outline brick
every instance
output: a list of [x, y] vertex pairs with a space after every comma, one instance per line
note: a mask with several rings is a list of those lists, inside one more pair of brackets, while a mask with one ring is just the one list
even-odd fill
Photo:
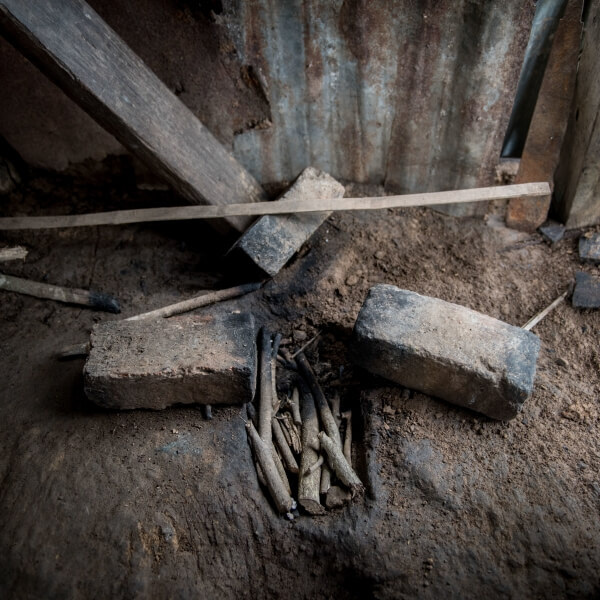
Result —
[[596, 264], [600, 263], [600, 233], [590, 233], [583, 236], [579, 239], [579, 255], [581, 260], [587, 262], [591, 262]]
[[254, 319], [251, 314], [213, 315], [209, 315], [127, 321], [114, 321], [97, 324], [92, 331], [90, 353], [84, 368], [85, 392], [90, 400], [103, 407], [115, 409], [162, 409], [175, 404], [240, 404], [251, 401], [254, 394], [256, 375], [256, 352]]
[[388, 285], [377, 285], [371, 288], [359, 314], [354, 330], [353, 354], [355, 362], [369, 371], [406, 387], [418, 390], [498, 419], [510, 419], [516, 416], [532, 391], [540, 343], [539, 338], [530, 332], [461, 306]]
[[600, 308], [600, 278], [594, 276], [584, 272], [576, 272], [576, 282], [572, 300], [573, 306], [577, 308]]
[[[246, 231], [231, 249], [230, 254], [236, 260], [248, 260], [262, 272], [274, 277], [329, 216], [331, 212], [320, 212], [288, 215], [267, 215], [260, 218]], [[344, 194], [344, 186], [329, 175], [310, 166], [302, 172], [293, 185], [280, 199], [285, 200], [300, 200], [304, 198], [341, 198]]]

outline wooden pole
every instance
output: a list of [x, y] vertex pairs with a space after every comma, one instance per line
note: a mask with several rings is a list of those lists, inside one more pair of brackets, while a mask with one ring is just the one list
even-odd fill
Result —
[[157, 309], [129, 317], [123, 320], [131, 321], [154, 318], [166, 318], [218, 302], [244, 295], [257, 290], [262, 286], [262, 283], [251, 283], [237, 286], [230, 288], [206, 293], [202, 295]]
[[344, 456], [338, 445], [324, 432], [320, 432], [318, 437], [320, 442], [321, 449], [327, 454], [328, 460], [331, 467], [340, 481], [349, 488], [353, 496], [358, 492], [362, 492], [364, 488], [362, 483]]
[[366, 198], [354, 198], [322, 199], [316, 198], [297, 200], [286, 200], [215, 206], [194, 206], [128, 210], [72, 215], [25, 217], [9, 217], [0, 219], [0, 230], [39, 229], [123, 224], [145, 222], [200, 219], [210, 219], [241, 216], [252, 216], [332, 211], [380, 210], [405, 207], [426, 206], [507, 199], [517, 196], [531, 198], [551, 194], [548, 183], [542, 182], [461, 190]]
[[[84, 0], [0, 0], [0, 27], [8, 40], [60, 87], [93, 118], [154, 171], [162, 175], [174, 189], [193, 204], [225, 204], [249, 202], [266, 199], [263, 190], [256, 181], [214, 137], [209, 131], [101, 18]], [[226, 217], [230, 227], [242, 231], [250, 224], [250, 218]]]
[[120, 313], [120, 306], [118, 300], [110, 295], [104, 293], [74, 288], [70, 288], [33, 281], [0, 273], [0, 289], [28, 295], [40, 298], [53, 300], [65, 303], [87, 306], [95, 309], [113, 313]]

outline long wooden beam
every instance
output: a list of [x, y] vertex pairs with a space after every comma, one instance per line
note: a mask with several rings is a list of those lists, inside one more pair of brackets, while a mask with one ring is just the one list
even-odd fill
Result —
[[72, 215], [0, 218], [0, 230], [35, 229], [45, 229], [86, 226], [113, 225], [142, 222], [222, 218], [226, 217], [302, 213], [330, 211], [378, 210], [402, 207], [431, 206], [455, 203], [487, 201], [506, 199], [518, 196], [525, 197], [535, 197], [550, 194], [549, 184], [545, 182], [523, 184], [415, 194], [378, 197], [323, 199], [316, 198], [297, 200], [286, 200], [245, 204], [234, 204], [223, 206], [194, 206], [139, 209]]
[[[0, 28], [9, 40], [108, 131], [118, 139], [132, 152], [165, 178], [177, 192], [194, 204], [225, 205], [265, 200], [264, 192], [256, 181], [214, 137], [191, 112], [100, 17], [85, 1], [76, 0], [0, 0]], [[241, 232], [251, 220], [241, 215], [233, 216], [223, 215], [230, 225]]]

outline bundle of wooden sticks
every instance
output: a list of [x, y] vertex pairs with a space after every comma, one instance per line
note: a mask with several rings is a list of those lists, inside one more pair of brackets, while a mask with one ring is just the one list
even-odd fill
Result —
[[[263, 329], [261, 335], [259, 377], [258, 412], [249, 404], [249, 419], [246, 426], [249, 440], [255, 459], [258, 479], [268, 491], [278, 512], [292, 518], [292, 511], [297, 507], [290, 482], [297, 483], [296, 496], [298, 504], [310, 515], [324, 514], [327, 508], [339, 507], [364, 490], [362, 483], [352, 467], [352, 411], [340, 412], [339, 394], [329, 404], [309, 363], [302, 351], [292, 355], [285, 349], [279, 350], [281, 337]], [[292, 373], [291, 394], [282, 400], [278, 397], [276, 374], [278, 362]], [[325, 505], [320, 501], [325, 498]]]

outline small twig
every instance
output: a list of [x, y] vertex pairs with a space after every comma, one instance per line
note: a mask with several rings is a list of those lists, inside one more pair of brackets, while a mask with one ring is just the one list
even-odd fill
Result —
[[272, 390], [273, 412], [275, 415], [279, 410], [281, 403], [277, 391], [277, 355], [281, 339], [281, 334], [277, 333], [273, 340], [271, 351], [271, 380]]
[[298, 350], [293, 354], [291, 356], [292, 359], [295, 359], [299, 354], [303, 353], [305, 349], [309, 347], [321, 334], [320, 330], [310, 339]]
[[286, 367], [293, 370], [297, 370], [297, 366], [295, 361], [290, 352], [287, 348], [281, 347], [279, 353], [284, 360]]
[[0, 289], [28, 295], [40, 298], [53, 300], [61, 302], [81, 305], [112, 313], [120, 313], [120, 306], [118, 300], [110, 295], [103, 293], [74, 288], [70, 288], [42, 283], [16, 277], [0, 273]]
[[292, 412], [293, 420], [296, 425], [301, 426], [302, 422], [301, 418], [299, 402], [299, 391], [297, 387], [294, 387], [292, 393], [290, 404]]
[[291, 496], [291, 489], [283, 463], [274, 445], [271, 443], [271, 452], [272, 456], [276, 469], [283, 484], [288, 494]]
[[333, 416], [338, 427], [338, 430], [341, 424], [340, 409], [340, 397], [339, 392], [336, 391], [333, 396], [331, 404], [331, 408]]
[[275, 417], [272, 421], [272, 431], [275, 442], [279, 449], [282, 458], [288, 471], [295, 474], [298, 474], [298, 465], [285, 438], [278, 420]]
[[292, 510], [294, 503], [292, 498], [281, 479], [274, 461], [271, 449], [261, 438], [251, 422], [247, 422], [246, 429], [254, 451], [256, 459], [261, 468], [265, 481], [267, 487], [279, 513], [284, 514]]
[[258, 290], [262, 285], [262, 283], [251, 283], [237, 286], [231, 288], [205, 293], [196, 297], [147, 312], [129, 317], [124, 320], [138, 320], [152, 318], [167, 318], [171, 316], [188, 312], [201, 307], [240, 296]]
[[324, 432], [320, 432], [318, 437], [320, 442], [321, 449], [327, 454], [329, 464], [340, 481], [349, 488], [353, 496], [363, 491], [364, 487], [362, 483], [344, 456], [337, 444]]
[[320, 485], [320, 494], [324, 495], [328, 494], [331, 486], [331, 471], [328, 465], [324, 464], [321, 470]]
[[28, 251], [25, 247], [21, 246], [16, 246], [14, 247], [10, 247], [0, 248], [0, 262], [4, 261], [21, 260], [25, 259], [28, 253]]
[[343, 448], [343, 453], [345, 457], [348, 462], [348, 464], [352, 465], [352, 413], [350, 410], [343, 413], [342, 412], [342, 416], [346, 422], [346, 427]]
[[572, 291], [572, 286], [571, 286], [558, 297], [548, 306], [532, 318], [524, 325], [521, 327], [525, 330], [530, 330], [536, 325], [546, 316], [565, 300]]

